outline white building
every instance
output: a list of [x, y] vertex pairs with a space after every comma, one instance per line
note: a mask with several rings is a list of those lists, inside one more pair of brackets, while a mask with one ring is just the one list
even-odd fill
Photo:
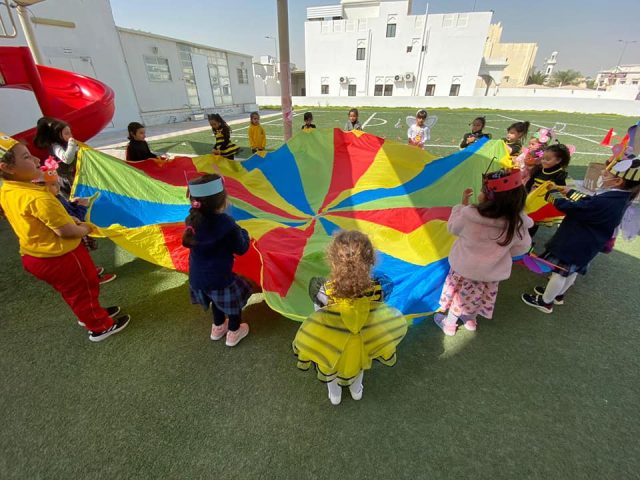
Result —
[[609, 69], [598, 72], [596, 79], [596, 87], [599, 89], [609, 90], [613, 87], [622, 85], [627, 86], [634, 86], [638, 89], [640, 89], [640, 65], [622, 65]]
[[[253, 58], [253, 69], [255, 89], [257, 96], [279, 96], [281, 93], [277, 59], [270, 55], [265, 55]], [[291, 81], [291, 87], [290, 91], [293, 96], [305, 96], [306, 92], [305, 87], [305, 71], [296, 68], [296, 64], [290, 63]]]
[[472, 96], [479, 76], [490, 77], [495, 84], [500, 84], [502, 73], [507, 64], [506, 59], [483, 58], [483, 52], [492, 18], [492, 12], [481, 12], [411, 15], [412, 0], [342, 0], [340, 4], [307, 8], [305, 31], [306, 96], [353, 96]]
[[[44, 64], [72, 71], [98, 79], [114, 90], [116, 107], [111, 128], [124, 129], [130, 121], [137, 121], [153, 124], [180, 121], [214, 111], [227, 112], [246, 112], [256, 109], [255, 95], [251, 63], [251, 56], [147, 33], [116, 27], [108, 0], [45, 0], [29, 6], [29, 20]], [[0, 114], [0, 130], [11, 134], [33, 127], [41, 113], [32, 92], [0, 88], [0, 102], [3, 112], [11, 111], [12, 115]], [[0, 44], [11, 46], [27, 46], [26, 38], [13, 9], [17, 32], [14, 38], [0, 38]], [[0, 19], [5, 26], [10, 26], [9, 9], [0, 3]]]

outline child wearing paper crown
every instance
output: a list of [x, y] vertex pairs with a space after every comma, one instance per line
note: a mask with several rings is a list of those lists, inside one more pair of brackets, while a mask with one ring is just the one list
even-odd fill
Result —
[[189, 277], [191, 297], [194, 304], [200, 304], [206, 311], [211, 305], [213, 316], [213, 322], [210, 338], [216, 342], [226, 336], [226, 346], [235, 347], [249, 332], [249, 325], [241, 322], [241, 312], [252, 292], [252, 287], [244, 278], [233, 273], [234, 255], [242, 255], [249, 249], [250, 241], [247, 231], [238, 226], [234, 219], [225, 212], [228, 206], [227, 197], [222, 178], [216, 174], [209, 174], [189, 182], [190, 212], [185, 221], [186, 226], [182, 241], [183, 245], [190, 250], [189, 263]]
[[445, 282], [440, 299], [440, 312], [434, 316], [434, 321], [446, 335], [452, 336], [456, 333], [458, 321], [462, 322], [466, 330], [475, 331], [477, 327], [477, 315], [492, 318], [499, 282], [510, 277], [513, 257], [525, 254], [530, 248], [531, 240], [527, 230], [534, 224], [524, 212], [526, 193], [521, 181], [520, 170], [512, 169], [493, 172], [483, 176], [483, 185], [477, 204], [469, 205], [472, 189], [467, 189], [463, 192], [461, 204], [453, 207], [448, 223], [448, 231], [457, 237], [449, 254], [450, 270]]
[[363, 392], [363, 371], [371, 368], [373, 359], [387, 365], [394, 365], [396, 360], [396, 348], [407, 332], [407, 322], [400, 312], [379, 302], [381, 298], [381, 285], [370, 275], [376, 258], [373, 246], [366, 234], [355, 231], [341, 231], [333, 239], [327, 250], [327, 259], [331, 270], [330, 279], [323, 287], [325, 294], [324, 307], [312, 314], [300, 327], [293, 342], [293, 349], [298, 358], [298, 369], [307, 370], [315, 364], [318, 379], [327, 384], [329, 400], [334, 405], [341, 404], [342, 386], [348, 386], [353, 400], [361, 400]]
[[533, 294], [525, 293], [520, 297], [524, 303], [545, 313], [552, 313], [555, 305], [564, 305], [564, 295], [574, 283], [578, 274], [586, 274], [589, 264], [599, 252], [605, 251], [631, 202], [640, 194], [640, 158], [631, 151], [611, 158], [602, 176], [602, 187], [604, 191], [593, 196], [588, 196], [567, 188], [555, 186], [548, 191], [546, 199], [566, 215], [555, 234], [547, 244], [542, 258], [554, 265], [555, 269], [545, 287], [535, 287]]
[[24, 269], [37, 278], [47, 283], [58, 291], [77, 317], [79, 323], [89, 331], [89, 341], [99, 342], [120, 331], [128, 325], [130, 319], [129, 315], [119, 315], [120, 307], [101, 308], [99, 300], [99, 285], [96, 267], [81, 240], [92, 230], [90, 225], [72, 219], [60, 203], [45, 187], [33, 183], [41, 178], [42, 173], [38, 169], [38, 159], [32, 156], [26, 146], [18, 143], [0, 151], [0, 172], [3, 182], [0, 192], [0, 203], [11, 226], [19, 240], [20, 252]]

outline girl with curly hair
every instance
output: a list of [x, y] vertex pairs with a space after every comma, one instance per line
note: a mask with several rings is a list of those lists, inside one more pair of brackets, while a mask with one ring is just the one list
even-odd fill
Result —
[[348, 386], [353, 400], [362, 399], [364, 370], [371, 368], [374, 359], [388, 366], [395, 364], [396, 359], [395, 350], [407, 331], [407, 322], [399, 311], [382, 303], [382, 288], [379, 282], [371, 278], [371, 271], [375, 262], [374, 248], [366, 234], [355, 231], [341, 231], [334, 238], [327, 251], [327, 257], [331, 272], [329, 280], [323, 285], [314, 300], [317, 306], [324, 306], [312, 314], [301, 326], [293, 342], [293, 349], [298, 358], [298, 369], [307, 370], [314, 363], [319, 381], [327, 383], [329, 399], [334, 406], [341, 402], [342, 386]]

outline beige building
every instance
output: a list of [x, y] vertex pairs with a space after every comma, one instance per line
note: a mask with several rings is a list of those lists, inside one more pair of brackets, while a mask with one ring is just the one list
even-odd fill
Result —
[[[484, 58], [502, 58], [506, 60], [507, 65], [502, 74], [501, 88], [506, 88], [521, 87], [525, 85], [534, 63], [538, 48], [536, 43], [500, 43], [503, 27], [500, 23], [490, 25], [484, 51]], [[485, 81], [479, 81], [479, 87], [486, 86]]]

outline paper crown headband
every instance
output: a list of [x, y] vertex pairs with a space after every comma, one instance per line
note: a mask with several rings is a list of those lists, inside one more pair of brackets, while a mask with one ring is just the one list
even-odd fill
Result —
[[640, 181], [640, 157], [637, 156], [640, 151], [640, 146], [637, 141], [640, 136], [639, 124], [631, 126], [628, 130], [628, 132], [619, 144], [613, 145], [612, 150], [613, 154], [608, 163], [607, 168], [612, 174], [620, 178], [632, 181]]
[[188, 185], [189, 194], [193, 197], [200, 198], [212, 196], [218, 194], [224, 190], [224, 185], [222, 177], [203, 183], [195, 183], [189, 182]]
[[519, 169], [505, 169], [483, 175], [483, 185], [486, 190], [490, 192], [503, 192], [516, 189], [522, 186], [522, 175]]

